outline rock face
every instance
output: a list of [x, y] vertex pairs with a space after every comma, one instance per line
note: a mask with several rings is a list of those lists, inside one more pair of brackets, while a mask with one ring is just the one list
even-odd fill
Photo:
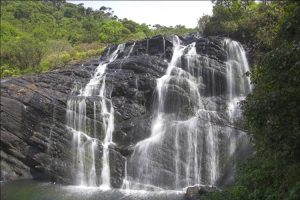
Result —
[[[75, 184], [76, 171], [72, 170], [74, 163], [74, 154], [73, 133], [66, 127], [67, 102], [71, 97], [79, 94], [80, 90], [88, 83], [99, 63], [98, 58], [92, 58], [84, 62], [61, 69], [38, 75], [26, 76], [1, 80], [1, 180], [32, 179], [38, 179], [49, 180], [66, 184]], [[132, 155], [135, 144], [149, 137], [151, 133], [151, 124], [153, 117], [153, 103], [157, 97], [156, 91], [156, 79], [164, 75], [172, 56], [173, 49], [172, 36], [167, 37], [157, 36], [150, 39], [125, 44], [124, 49], [118, 56], [116, 60], [108, 64], [106, 72], [106, 86], [114, 108], [114, 124], [113, 141], [115, 145], [109, 147], [111, 183], [112, 187], [118, 188], [122, 185], [125, 174], [125, 160]], [[219, 110], [225, 109], [225, 104], [222, 98], [226, 85], [226, 79], [225, 75], [227, 55], [223, 47], [223, 38], [215, 37], [201, 38], [197, 35], [191, 35], [186, 37], [180, 37], [181, 41], [186, 44], [195, 43], [197, 53], [212, 60], [215, 64], [207, 67], [216, 68], [214, 83], [208, 75], [202, 77], [206, 87], [201, 87], [200, 93], [205, 97], [217, 96], [216, 102], [220, 101]], [[223, 158], [223, 170], [220, 175], [219, 184], [224, 185], [231, 181], [232, 161], [228, 158]], [[95, 156], [96, 174], [99, 177], [101, 173], [103, 148], [99, 143]], [[238, 155], [248, 154], [247, 144], [241, 144], [234, 153]], [[101, 141], [105, 137], [100, 120], [96, 127], [98, 134], [97, 138]], [[100, 61], [104, 61], [117, 46], [113, 46], [106, 49], [101, 57]], [[86, 114], [90, 120], [96, 120], [92, 112], [92, 105], [87, 105]], [[174, 89], [174, 97], [181, 97], [177, 100], [185, 102], [185, 98], [181, 91]], [[232, 125], [227, 121], [215, 118], [213, 123], [219, 123], [224, 127]], [[179, 109], [171, 107], [173, 99], [167, 99], [166, 104], [170, 106], [170, 110]], [[182, 113], [190, 115], [187, 107]], [[94, 126], [91, 126], [89, 132], [93, 132]]]
[[73, 164], [71, 149], [72, 145], [72, 137], [65, 128], [66, 102], [70, 93], [76, 83], [82, 84], [86, 84], [90, 77], [92, 72], [98, 64], [98, 59], [92, 59], [81, 65], [74, 65], [63, 70], [59, 70], [39, 75], [27, 76], [16, 78], [1, 80], [1, 180], [28, 179], [34, 178], [41, 179], [51, 179], [65, 183], [70, 183], [70, 178], [69, 169]]

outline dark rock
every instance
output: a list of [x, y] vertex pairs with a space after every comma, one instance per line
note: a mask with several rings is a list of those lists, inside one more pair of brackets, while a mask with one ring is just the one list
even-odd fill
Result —
[[227, 58], [226, 52], [224, 51], [223, 46], [223, 38], [217, 37], [209, 37], [205, 38], [201, 38], [197, 40], [196, 45], [197, 54], [204, 55], [210, 58], [218, 61], [225, 62]]
[[187, 188], [186, 187], [185, 199], [188, 200], [198, 200], [202, 198], [200, 197], [208, 193], [216, 192], [221, 191], [217, 188], [212, 186], [202, 185], [194, 185], [196, 186], [191, 186]]
[[194, 33], [193, 33], [186, 35], [182, 37], [179, 37], [187, 44], [189, 44], [196, 41], [201, 38], [201, 37], [200, 33], [196, 32]]
[[217, 187], [211, 186], [201, 186], [199, 190], [199, 194], [202, 195], [209, 193], [214, 192], [220, 191]]
[[114, 188], [119, 188], [122, 186], [124, 174], [125, 174], [125, 157], [124, 157], [115, 149], [111, 148], [109, 152], [110, 164], [111, 183], [111, 186]]
[[200, 198], [199, 188], [200, 190], [199, 186], [190, 186], [192, 187], [188, 187], [186, 190], [185, 196], [187, 200], [195, 200]]
[[63, 183], [72, 183], [72, 173], [69, 166], [73, 166], [72, 145], [72, 134], [65, 128], [66, 118], [66, 102], [69, 95], [73, 93], [74, 88], [84, 86], [87, 82], [98, 64], [97, 59], [91, 58], [85, 62], [70, 66], [65, 69], [57, 70], [43, 74], [1, 80], [1, 176], [1, 180], [28, 179], [28, 178], [53, 180]]

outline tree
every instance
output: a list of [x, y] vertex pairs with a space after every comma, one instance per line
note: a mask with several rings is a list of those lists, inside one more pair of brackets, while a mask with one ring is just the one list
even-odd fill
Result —
[[88, 20], [84, 20], [83, 23], [82, 27], [88, 32], [91, 32], [94, 28], [94, 23], [90, 20], [92, 19], [86, 19]]
[[104, 6], [101, 6], [99, 10], [104, 12], [108, 10], [108, 8]]
[[86, 10], [86, 15], [89, 16], [93, 13], [93, 9], [90, 7], [89, 6]]
[[113, 21], [115, 20], [111, 20], [106, 22], [105, 21], [102, 25], [101, 24], [99, 37], [101, 42], [108, 43], [117, 43], [121, 41], [123, 35], [125, 35], [131, 32], [126, 28], [125, 28], [121, 22]]
[[77, 10], [75, 8], [67, 7], [64, 12], [64, 17], [71, 18], [76, 16], [77, 12]]
[[44, 2], [53, 4], [55, 7], [59, 9], [60, 8], [66, 3], [66, 0], [43, 0]]
[[131, 33], [135, 33], [139, 24], [131, 20], [129, 20], [125, 18], [126, 19], [121, 20], [122, 23], [124, 27], [126, 27]]
[[25, 69], [30, 67], [35, 68], [40, 64], [42, 57], [44, 54], [44, 46], [39, 42], [30, 37], [24, 36], [14, 41], [10, 41], [10, 42], [5, 44], [4, 47], [1, 52], [1, 58], [2, 58], [4, 62], [8, 63], [12, 66], [16, 66], [21, 69]]
[[210, 20], [210, 16], [208, 15], [204, 15], [200, 18], [199, 18], [197, 27], [199, 32], [202, 33], [204, 32], [206, 25], [209, 21]]
[[14, 12], [14, 17], [17, 19], [28, 19], [31, 15], [31, 11], [28, 9], [21, 7], [17, 7], [15, 11]]

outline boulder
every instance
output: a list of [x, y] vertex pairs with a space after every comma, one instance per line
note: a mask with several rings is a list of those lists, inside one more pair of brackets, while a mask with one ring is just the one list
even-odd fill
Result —
[[186, 200], [197, 200], [201, 199], [201, 196], [206, 194], [208, 193], [220, 191], [217, 187], [205, 185], [194, 185], [196, 186], [191, 186], [186, 188], [185, 197]]

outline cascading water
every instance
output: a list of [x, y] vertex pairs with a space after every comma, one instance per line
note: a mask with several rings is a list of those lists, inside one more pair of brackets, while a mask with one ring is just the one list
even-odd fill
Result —
[[[67, 103], [67, 126], [72, 131], [73, 135], [74, 170], [76, 175], [76, 184], [84, 186], [96, 186], [100, 184], [101, 189], [110, 189], [110, 177], [109, 154], [109, 145], [113, 144], [112, 139], [112, 135], [114, 128], [114, 111], [112, 103], [106, 91], [106, 71], [107, 65], [115, 60], [120, 52], [124, 50], [124, 44], [120, 44], [114, 52], [108, 55], [108, 60], [101, 62], [97, 68], [93, 77], [85, 87], [80, 90], [80, 94], [69, 99]], [[99, 181], [96, 172], [96, 166], [95, 157], [98, 144], [102, 142], [98, 139], [99, 137], [96, 122], [98, 113], [100, 114], [104, 133], [104, 137], [102, 145], [103, 149], [102, 162], [102, 169]], [[87, 115], [87, 103], [91, 101], [93, 102], [93, 115], [94, 119], [92, 121]], [[93, 132], [89, 130], [93, 122]]]
[[[126, 165], [126, 175], [123, 184], [123, 188], [154, 190], [168, 189], [177, 190], [190, 185], [199, 184], [217, 185], [221, 170], [220, 160], [232, 156], [237, 148], [237, 141], [244, 138], [243, 132], [230, 129], [226, 129], [223, 135], [224, 127], [215, 122], [222, 120], [218, 113], [217, 103], [218, 99], [217, 94], [221, 87], [216, 81], [217, 77], [223, 72], [212, 67], [215, 61], [205, 56], [197, 55], [196, 50], [195, 43], [184, 46], [178, 37], [174, 35], [173, 42], [173, 55], [171, 60], [168, 65], [165, 75], [157, 79], [156, 94], [157, 92], [157, 102], [155, 108], [150, 137], [136, 144], [133, 153], [128, 159]], [[243, 98], [250, 92], [251, 88], [249, 79], [243, 75], [249, 70], [244, 50], [238, 42], [225, 39], [224, 44], [228, 57], [226, 64], [227, 90], [224, 98], [228, 99], [228, 107], [227, 111], [229, 120], [232, 121], [234, 115], [239, 109], [236, 103]], [[203, 86], [210, 90], [211, 95], [203, 94]], [[223, 137], [227, 137], [228, 144], [219, 140]], [[228, 151], [220, 152], [225, 149], [229, 149]]]
[[[151, 133], [149, 137], [137, 143], [132, 154], [127, 158], [122, 188], [127, 189], [160, 190], [180, 190], [186, 186], [198, 184], [217, 185], [221, 176], [224, 176], [224, 162], [230, 162], [238, 147], [238, 142], [244, 139], [244, 133], [231, 127], [224, 126], [224, 118], [228, 119], [227, 123], [233, 124], [235, 119], [241, 116], [238, 104], [251, 90], [250, 79], [244, 75], [249, 69], [244, 50], [240, 44], [228, 39], [224, 39], [224, 48], [227, 54], [226, 69], [218, 66], [217, 61], [206, 56], [198, 54], [196, 50], [196, 42], [184, 45], [178, 36], [174, 36], [172, 41], [173, 47], [173, 53], [164, 75], [156, 80], [156, 100], [154, 106]], [[74, 168], [76, 175], [76, 184], [87, 186], [99, 186], [104, 189], [110, 189], [110, 176], [109, 147], [114, 144], [112, 140], [114, 128], [114, 108], [109, 94], [106, 89], [106, 69], [108, 64], [116, 59], [120, 52], [126, 52], [125, 59], [131, 55], [137, 43], [133, 43], [127, 52], [124, 44], [118, 46], [116, 50], [112, 52], [108, 51], [108, 60], [101, 62], [97, 68], [94, 75], [87, 85], [81, 89], [79, 96], [74, 96], [68, 100], [67, 125], [73, 134]], [[102, 164], [97, 164], [96, 153], [99, 149], [99, 143], [102, 147]], [[163, 58], [166, 58], [166, 41], [163, 37]], [[92, 102], [92, 114], [88, 113], [86, 106]], [[222, 101], [227, 108], [223, 111], [219, 108]], [[223, 77], [226, 82], [225, 88], [219, 80]], [[138, 77], [135, 77], [135, 84], [138, 91]], [[104, 137], [99, 136], [99, 132], [104, 132]], [[148, 53], [149, 41], [148, 39], [146, 53]], [[98, 121], [101, 121], [102, 127], [98, 127]], [[101, 172], [97, 172], [100, 167]]]
[[243, 101], [245, 97], [251, 90], [250, 78], [245, 73], [250, 72], [249, 65], [247, 60], [245, 51], [241, 45], [237, 42], [229, 39], [224, 39], [224, 46], [227, 52], [228, 56], [226, 64], [227, 70], [227, 83], [228, 81], [227, 88], [229, 97], [228, 108], [229, 119], [232, 121], [236, 118], [240, 116], [241, 114], [238, 104], [242, 99]]
[[128, 58], [130, 56], [135, 46], [135, 42], [134, 42], [131, 47], [127, 56], [125, 57]]

